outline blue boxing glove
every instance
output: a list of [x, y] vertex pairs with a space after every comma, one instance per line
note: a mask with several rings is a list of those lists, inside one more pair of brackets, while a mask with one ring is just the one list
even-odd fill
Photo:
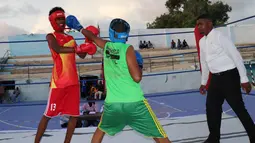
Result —
[[74, 29], [80, 32], [80, 31], [83, 27], [75, 16], [71, 15], [70, 15], [68, 16], [67, 16], [66, 20], [66, 24], [69, 28]]
[[136, 59], [138, 64], [141, 69], [143, 69], [143, 59], [141, 55], [138, 51], [135, 51]]

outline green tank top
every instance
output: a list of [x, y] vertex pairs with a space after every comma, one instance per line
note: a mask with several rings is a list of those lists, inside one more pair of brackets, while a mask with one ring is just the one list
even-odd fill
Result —
[[130, 45], [126, 44], [120, 43], [107, 42], [104, 48], [104, 73], [106, 84], [106, 92], [107, 92], [105, 101], [106, 103], [119, 102], [135, 102], [139, 101], [144, 100], [144, 95], [140, 85], [140, 83], [136, 83], [132, 78], [129, 72], [127, 63], [126, 58], [126, 54], [127, 50]]

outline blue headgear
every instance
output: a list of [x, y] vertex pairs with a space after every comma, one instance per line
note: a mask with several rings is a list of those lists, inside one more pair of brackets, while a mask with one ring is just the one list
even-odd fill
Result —
[[[128, 39], [130, 30], [130, 26], [125, 20], [117, 18], [118, 19], [113, 19], [110, 24], [109, 31], [109, 37], [112, 42], [115, 42], [126, 43], [126, 42]], [[115, 24], [124, 24], [125, 27], [125, 31], [123, 32], [116, 32], [115, 29]]]

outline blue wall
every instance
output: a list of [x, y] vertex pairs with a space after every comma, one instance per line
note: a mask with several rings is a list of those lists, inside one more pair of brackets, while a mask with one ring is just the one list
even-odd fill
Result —
[[[10, 53], [11, 51], [11, 56], [23, 56], [40, 55], [49, 55], [50, 53], [50, 49], [49, 51], [48, 45], [46, 41], [42, 41], [44, 42], [31, 42], [13, 43], [9, 43]], [[46, 40], [46, 34], [37, 34], [33, 35], [24, 35], [12, 36], [8, 37], [8, 40], [11, 41], [27, 41], [42, 40]], [[83, 38], [84, 36], [80, 33], [69, 33], [75, 38]], [[77, 43], [80, 44], [84, 42], [84, 40], [77, 40]]]

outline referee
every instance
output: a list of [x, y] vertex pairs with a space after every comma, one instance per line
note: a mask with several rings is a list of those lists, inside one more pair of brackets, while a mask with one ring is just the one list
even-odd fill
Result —
[[247, 133], [249, 137], [251, 143], [255, 143], [255, 128], [254, 123], [252, 119], [246, 109], [242, 98], [241, 87], [248, 95], [251, 90], [251, 85], [249, 82], [243, 60], [240, 54], [235, 46], [228, 37], [225, 36], [220, 32], [213, 28], [213, 24], [212, 20], [208, 15], [204, 14], [197, 18], [197, 25], [200, 33], [205, 36], [199, 41], [200, 51], [200, 59], [202, 70], [202, 74], [200, 92], [202, 94], [206, 94], [206, 90], [205, 86], [207, 82], [209, 73], [210, 71], [212, 74], [212, 78], [208, 90], [206, 104], [206, 109], [207, 121], [210, 134], [207, 139], [204, 143], [220, 143], [220, 132], [222, 112], [222, 105], [225, 99], [239, 118]]

